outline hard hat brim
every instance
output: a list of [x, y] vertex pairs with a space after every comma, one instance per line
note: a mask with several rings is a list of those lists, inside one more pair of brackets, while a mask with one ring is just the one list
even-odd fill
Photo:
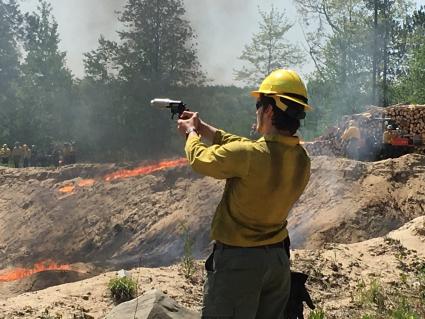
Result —
[[266, 90], [262, 91], [253, 91], [251, 92], [251, 96], [256, 97], [258, 98], [260, 95], [261, 94], [277, 94], [277, 92], [275, 91], [269, 91]]
[[277, 92], [275, 91], [269, 91], [266, 90], [262, 91], [252, 91], [251, 94], [254, 97], [258, 98], [261, 95], [259, 94], [271, 95], [275, 95], [292, 101], [302, 105], [304, 106], [305, 110], [310, 111], [314, 110], [313, 109], [311, 106], [301, 100], [287, 95], [281, 94], [277, 94]]

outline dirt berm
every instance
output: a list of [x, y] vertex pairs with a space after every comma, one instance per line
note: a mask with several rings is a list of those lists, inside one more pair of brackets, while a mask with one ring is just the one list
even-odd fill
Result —
[[[202, 177], [192, 173], [189, 167], [178, 167], [145, 175], [108, 182], [102, 177], [124, 167], [116, 165], [79, 164], [58, 169], [31, 168], [25, 169], [0, 169], [0, 269], [21, 266], [30, 266], [39, 260], [50, 259], [63, 263], [89, 263], [103, 268], [141, 265], [146, 266], [159, 266], [170, 265], [179, 259], [183, 251], [183, 224], [188, 229], [194, 240], [194, 252], [196, 257], [204, 257], [208, 248], [210, 219], [221, 196], [224, 182]], [[312, 164], [312, 178], [305, 193], [292, 211], [289, 224], [293, 247], [310, 249], [323, 246], [327, 242], [351, 243], [384, 235], [416, 217], [425, 214], [425, 155], [407, 155], [397, 159], [373, 163], [366, 163], [327, 157], [314, 157]], [[78, 186], [82, 179], [95, 179], [94, 183]], [[60, 188], [74, 186], [73, 192], [62, 193]]]

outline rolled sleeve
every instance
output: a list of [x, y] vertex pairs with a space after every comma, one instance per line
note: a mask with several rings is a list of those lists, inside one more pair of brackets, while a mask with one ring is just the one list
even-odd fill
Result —
[[205, 144], [201, 142], [200, 138], [196, 136], [188, 137], [185, 148], [187, 158], [191, 166], [197, 173], [219, 179], [223, 179], [235, 177], [243, 177], [248, 174], [250, 158], [249, 143], [242, 141], [236, 141], [227, 143], [223, 145], [215, 144], [209, 147]]

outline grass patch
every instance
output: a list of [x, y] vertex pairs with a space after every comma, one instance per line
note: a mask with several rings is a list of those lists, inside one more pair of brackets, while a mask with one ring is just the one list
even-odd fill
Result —
[[136, 295], [137, 285], [136, 281], [131, 278], [124, 276], [125, 277], [111, 279], [108, 284], [108, 287], [111, 293], [112, 298], [116, 303], [120, 303], [134, 299]]
[[194, 242], [191, 236], [189, 228], [185, 224], [181, 223], [182, 234], [184, 245], [184, 249], [180, 264], [180, 268], [185, 278], [191, 280], [196, 272], [196, 266], [195, 259], [193, 256], [193, 248]]
[[308, 319], [323, 319], [327, 318], [325, 316], [325, 312], [321, 309], [317, 309], [312, 311], [311, 311], [309, 315]]
[[354, 297], [355, 303], [363, 314], [361, 319], [421, 319], [425, 318], [425, 265], [420, 265], [417, 270], [412, 274], [401, 273], [399, 282], [395, 283], [392, 287], [385, 286], [376, 279], [367, 284], [363, 281], [357, 287]]

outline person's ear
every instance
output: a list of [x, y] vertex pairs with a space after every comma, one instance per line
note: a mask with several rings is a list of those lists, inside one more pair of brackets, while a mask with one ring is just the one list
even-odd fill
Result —
[[269, 104], [265, 109], [264, 112], [266, 115], [271, 117], [273, 114], [273, 109], [272, 105]]

